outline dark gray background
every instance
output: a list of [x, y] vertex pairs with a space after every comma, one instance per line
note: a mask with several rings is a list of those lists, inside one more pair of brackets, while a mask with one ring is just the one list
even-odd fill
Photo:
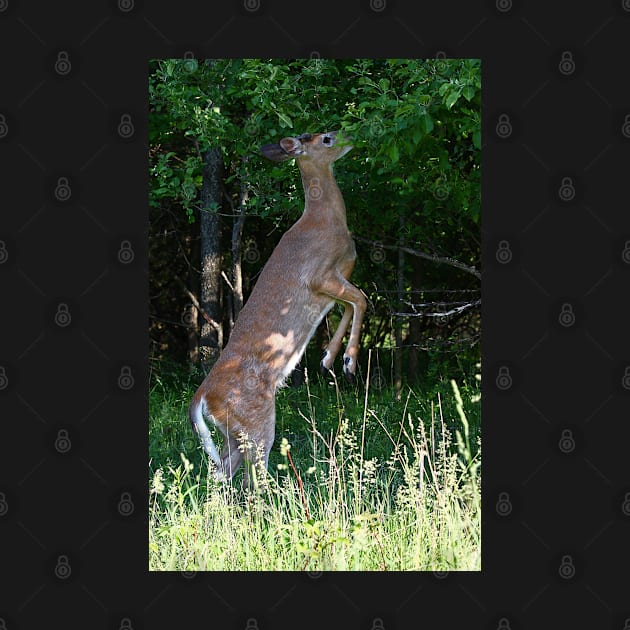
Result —
[[[371, 630], [431, 626], [445, 628], [630, 628], [627, 569], [630, 564], [629, 402], [630, 398], [630, 214], [629, 210], [630, 102], [627, 61], [630, 57], [630, 0], [539, 3], [510, 0], [419, 3], [408, 0], [298, 3], [285, 0], [249, 0], [227, 3], [162, 3], [137, 0], [42, 2], [0, 0], [0, 331], [0, 555], [0, 628], [248, 628], [353, 628]], [[150, 575], [147, 571], [147, 259], [147, 59], [188, 54], [203, 58], [260, 56], [479, 57], [483, 58], [483, 380], [484, 466], [483, 572], [476, 574], [244, 574]], [[122, 241], [130, 241], [126, 256], [119, 257]]]

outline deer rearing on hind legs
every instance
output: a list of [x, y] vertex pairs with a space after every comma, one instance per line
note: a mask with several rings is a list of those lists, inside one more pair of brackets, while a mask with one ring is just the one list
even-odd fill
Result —
[[[316, 328], [337, 301], [345, 306], [344, 315], [321, 360], [322, 372], [330, 370], [351, 321], [350, 333], [343, 359], [343, 373], [350, 382], [355, 381], [360, 330], [367, 302], [361, 291], [348, 281], [356, 259], [355, 246], [347, 227], [345, 203], [332, 171], [332, 164], [353, 147], [335, 132], [285, 137], [279, 143], [261, 146], [261, 154], [276, 162], [295, 158], [301, 173], [305, 194], [305, 207], [302, 216], [283, 236], [264, 267], [236, 322], [226, 347], [192, 399], [189, 414], [193, 428], [198, 433], [205, 451], [217, 467], [216, 479], [230, 480], [244, 460], [248, 461], [243, 482], [249, 483], [249, 468], [258, 459], [266, 470], [275, 432], [275, 393], [297, 364]], [[221, 430], [225, 438], [221, 455], [217, 450], [204, 417]]]

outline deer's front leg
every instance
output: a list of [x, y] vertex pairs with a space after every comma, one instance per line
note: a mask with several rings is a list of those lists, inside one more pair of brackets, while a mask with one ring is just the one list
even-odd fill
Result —
[[[345, 304], [352, 308], [352, 324], [349, 338], [343, 358], [343, 371], [345, 378], [350, 382], [354, 384], [357, 365], [358, 347], [360, 336], [360, 331], [366, 307], [366, 300], [361, 291], [339, 274], [333, 277], [322, 279], [313, 289]], [[340, 335], [342, 338], [345, 331], [340, 324], [333, 341]], [[348, 307], [342, 319], [342, 324], [345, 318], [350, 318]], [[341, 344], [341, 338], [337, 342]]]

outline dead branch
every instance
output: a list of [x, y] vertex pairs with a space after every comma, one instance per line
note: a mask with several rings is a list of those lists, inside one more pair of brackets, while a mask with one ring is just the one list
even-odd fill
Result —
[[387, 249], [395, 251], [401, 251], [405, 253], [441, 264], [446, 264], [464, 271], [481, 279], [481, 273], [475, 267], [467, 265], [455, 259], [449, 257], [437, 256], [411, 248], [407, 246], [397, 245], [387, 245], [380, 242], [373, 241], [356, 235], [352, 235], [355, 240], [371, 245], [377, 248]]

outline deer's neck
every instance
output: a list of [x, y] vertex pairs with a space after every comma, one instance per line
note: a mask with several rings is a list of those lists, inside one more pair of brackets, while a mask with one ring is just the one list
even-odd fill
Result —
[[300, 168], [305, 196], [305, 203], [304, 218], [319, 221], [330, 221], [339, 222], [346, 226], [346, 210], [342, 195], [334, 176], [331, 164], [323, 167], [310, 164], [300, 164]]

